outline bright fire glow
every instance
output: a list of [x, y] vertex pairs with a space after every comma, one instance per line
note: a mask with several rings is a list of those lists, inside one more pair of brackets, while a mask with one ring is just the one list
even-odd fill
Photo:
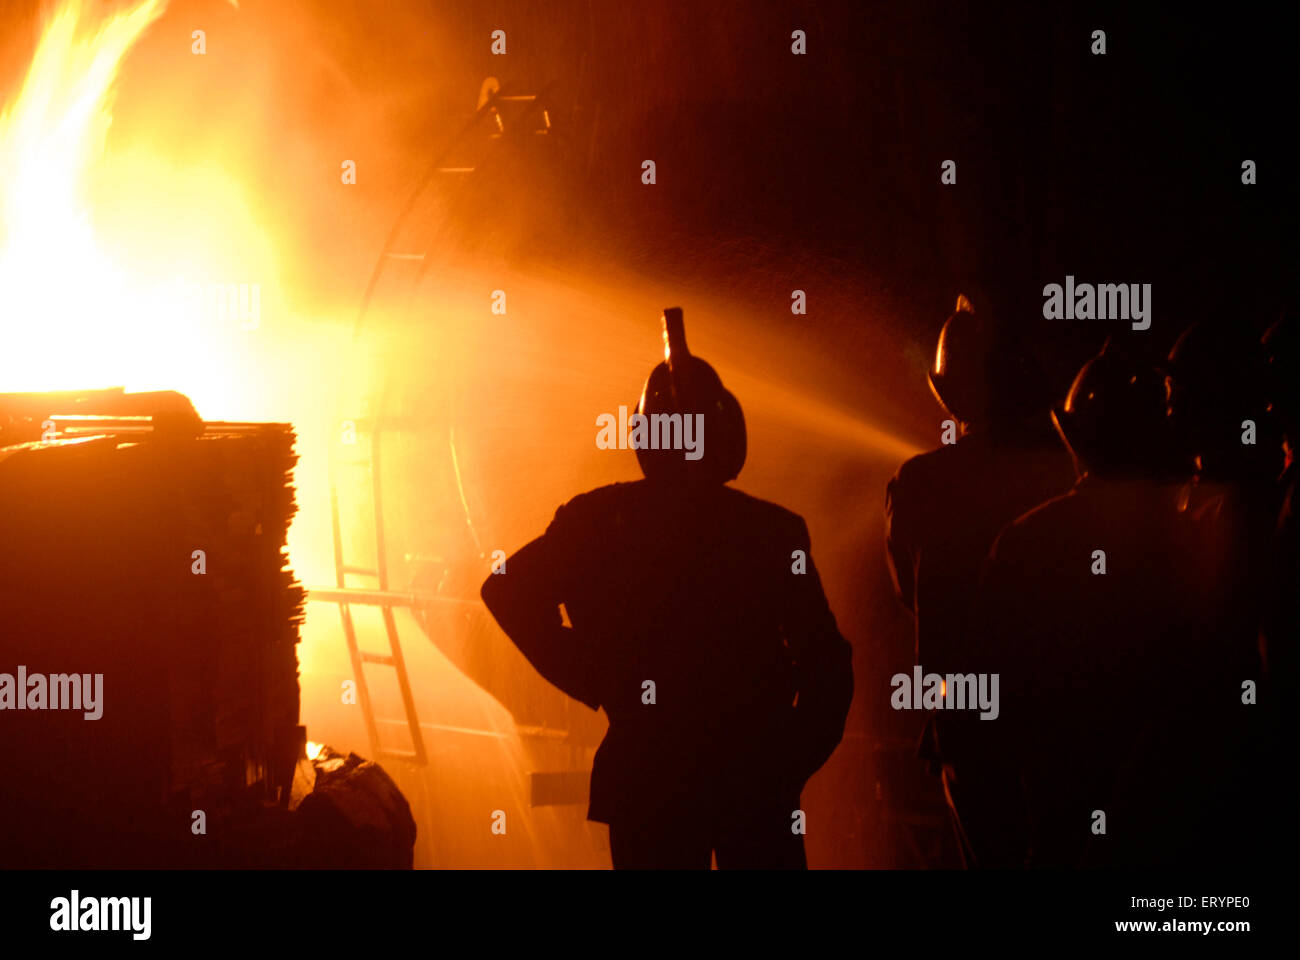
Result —
[[218, 163], [186, 168], [169, 164], [165, 150], [138, 134], [132, 144], [109, 141], [114, 88], [125, 56], [165, 11], [167, 0], [142, 0], [103, 17], [81, 0], [64, 0], [46, 23], [21, 90], [0, 114], [0, 387], [0, 392], [125, 386], [128, 390], [177, 389], [192, 397], [201, 415], [216, 419], [247, 411], [230, 409], [247, 384], [231, 383], [242, 341], [258, 320], [248, 306], [265, 307], [269, 257], [237, 182]]

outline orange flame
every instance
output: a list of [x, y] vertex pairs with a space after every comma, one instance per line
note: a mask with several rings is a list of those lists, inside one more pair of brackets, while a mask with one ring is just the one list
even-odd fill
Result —
[[[107, 370], [102, 344], [113, 332], [105, 318], [106, 305], [123, 303], [124, 279], [98, 246], [83, 194], [87, 170], [102, 153], [111, 120], [111, 93], [121, 60], [138, 38], [164, 12], [165, 0], [145, 0], [128, 11], [106, 18], [94, 36], [82, 36], [83, 8], [79, 0], [69, 0], [52, 16], [41, 39], [19, 97], [0, 117], [0, 299], [5, 347], [0, 352], [0, 390], [99, 385]], [[90, 377], [90, 382], [68, 383], [77, 377]]]
[[[115, 90], [125, 58], [166, 10], [167, 0], [141, 0], [102, 17], [82, 0], [64, 0], [46, 23], [21, 90], [0, 114], [0, 392], [125, 386], [128, 390], [177, 389], [190, 395], [201, 413], [210, 418], [249, 416], [254, 399], [243, 358], [262, 307], [273, 294], [274, 264], [269, 240], [253, 214], [238, 177], [211, 153], [185, 167], [172, 160], [162, 127], [109, 136]], [[208, 69], [205, 57], [194, 56], [188, 67], [199, 77]]]

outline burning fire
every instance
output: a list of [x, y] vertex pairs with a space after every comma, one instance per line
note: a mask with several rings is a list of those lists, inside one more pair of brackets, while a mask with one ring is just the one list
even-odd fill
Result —
[[[248, 395], [239, 375], [240, 337], [255, 331], [264, 297], [258, 279], [267, 274], [267, 248], [237, 180], [217, 162], [180, 166], [171, 161], [160, 131], [136, 131], [130, 143], [109, 138], [115, 89], [125, 57], [166, 10], [167, 0], [141, 0], [103, 16], [82, 0], [64, 0], [47, 19], [21, 90], [0, 112], [0, 392], [125, 386], [128, 390], [177, 389], [190, 395], [202, 415], [219, 418], [249, 413], [230, 404]], [[195, 56], [193, 70], [204, 70], [204, 58]], [[188, 31], [177, 40], [189, 44]]]

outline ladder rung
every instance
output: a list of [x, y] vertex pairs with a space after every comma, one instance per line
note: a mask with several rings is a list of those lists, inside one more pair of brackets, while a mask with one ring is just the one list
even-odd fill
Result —
[[369, 576], [374, 577], [378, 575], [377, 571], [373, 569], [347, 565], [341, 567], [342, 572], [346, 574], [351, 573], [351, 574]]
[[390, 666], [394, 665], [394, 658], [389, 654], [382, 654], [363, 650], [358, 652], [363, 663], [368, 663], [381, 664]]
[[415, 751], [406, 751], [394, 750], [385, 748], [378, 751], [379, 755], [381, 759], [392, 759], [415, 760], [420, 758], [420, 754]]
[[421, 594], [348, 587], [308, 587], [307, 592], [308, 600], [312, 602], [327, 602], [348, 605], [357, 605], [399, 608], [413, 608], [438, 603], [460, 602], [466, 605], [476, 605], [466, 601], [453, 601]]
[[[422, 730], [448, 732], [504, 740], [511, 740], [511, 734], [495, 731], [432, 723], [422, 722], [417, 725]], [[376, 724], [394, 727], [399, 727], [409, 730], [409, 721], [384, 718], [376, 718]]]

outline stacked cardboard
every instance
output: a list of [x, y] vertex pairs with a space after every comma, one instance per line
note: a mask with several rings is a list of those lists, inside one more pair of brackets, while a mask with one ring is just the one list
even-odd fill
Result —
[[54, 708], [29, 679], [23, 707], [6, 703], [0, 686], [0, 866], [145, 866], [217, 864], [248, 859], [235, 850], [250, 823], [288, 804], [295, 762], [302, 752], [296, 650], [304, 594], [287, 568], [286, 531], [296, 508], [289, 479], [296, 459], [289, 425], [201, 423], [177, 394], [154, 394], [155, 412], [121, 392], [90, 395], [68, 419], [70, 395], [0, 397], [0, 674], [54, 677], [102, 678], [98, 720], [81, 710]]

